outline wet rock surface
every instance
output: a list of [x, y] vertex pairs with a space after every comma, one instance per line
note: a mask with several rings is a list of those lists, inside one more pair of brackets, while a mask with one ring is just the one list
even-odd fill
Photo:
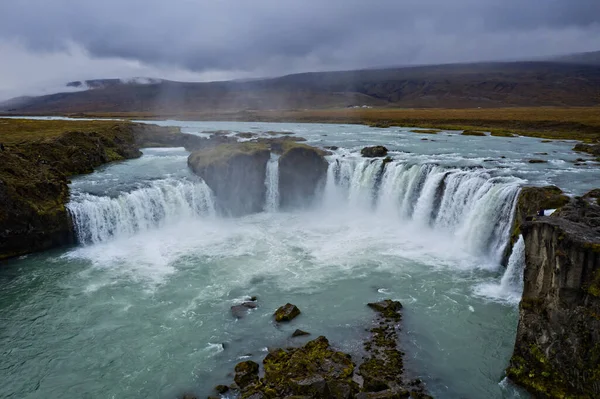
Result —
[[267, 164], [270, 157], [270, 152], [268, 146], [264, 144], [246, 142], [240, 143], [224, 144], [211, 148], [193, 152], [188, 158], [188, 165], [194, 173], [202, 177], [207, 184], [212, 190], [215, 196], [217, 205], [221, 213], [232, 216], [240, 216], [261, 211], [264, 205], [266, 190], [264, 183]]
[[399, 323], [402, 319], [401, 312], [402, 306], [400, 302], [387, 299], [376, 303], [371, 303], [367, 305], [377, 313], [376, 326], [370, 330], [371, 338], [363, 344], [367, 354], [359, 368], [359, 374], [363, 380], [361, 391], [370, 393], [356, 397], [373, 398], [425, 398], [429, 398], [422, 383], [417, 380], [409, 381], [405, 375], [404, 370], [403, 357], [404, 353], [398, 349], [398, 337]]
[[272, 153], [279, 155], [278, 165], [279, 177], [279, 205], [283, 208], [294, 208], [310, 205], [327, 172], [328, 164], [324, 157], [327, 152], [298, 142], [302, 138], [286, 136], [275, 138], [261, 138], [252, 141], [228, 143], [207, 148], [193, 152], [188, 158], [188, 165], [194, 173], [202, 177], [215, 194], [217, 205], [221, 213], [232, 216], [240, 216], [263, 211], [266, 193], [265, 180], [267, 165]]
[[383, 157], [387, 155], [388, 151], [387, 147], [381, 146], [374, 146], [370, 147], [366, 147], [361, 150], [361, 155], [364, 157], [372, 158], [373, 157]]
[[551, 216], [538, 218], [523, 225], [521, 229], [525, 240], [525, 253], [524, 290], [519, 310], [519, 322], [515, 347], [507, 373], [510, 379], [526, 388], [537, 397], [559, 398], [570, 397], [587, 398], [600, 397], [600, 207], [581, 198], [577, 198]]
[[589, 154], [595, 156], [600, 156], [600, 144], [583, 144], [581, 143], [576, 145], [573, 149], [573, 151], [581, 152]]
[[516, 243], [521, 233], [521, 226], [525, 223], [528, 218], [535, 217], [540, 209], [557, 209], [569, 203], [570, 199], [561, 189], [555, 186], [546, 186], [544, 187], [526, 187], [522, 188], [517, 199], [512, 229], [511, 230], [510, 245], [507, 247], [503, 263], [507, 262], [513, 245]]
[[350, 355], [334, 349], [326, 337], [321, 336], [300, 347], [271, 349], [263, 361], [263, 373], [257, 363], [249, 361], [239, 363], [235, 368], [235, 381], [238, 387], [235, 394], [242, 398], [331, 398], [335, 399], [366, 398], [430, 398], [420, 380], [411, 380], [406, 377], [402, 358], [404, 354], [398, 348], [398, 332], [402, 306], [398, 301], [387, 300], [367, 305], [377, 313], [368, 339], [364, 344], [364, 357], [358, 368]]
[[293, 208], [302, 207], [310, 205], [320, 185], [324, 180], [328, 169], [328, 163], [324, 157], [325, 153], [321, 150], [302, 144], [298, 144], [284, 143], [279, 161], [279, 180], [280, 206], [283, 208]]
[[298, 316], [301, 312], [298, 307], [292, 304], [288, 303], [282, 306], [275, 311], [274, 316], [276, 322], [288, 322], [292, 320]]
[[292, 333], [292, 337], [296, 337], [307, 336], [311, 334], [307, 332], [299, 329], [297, 329]]
[[259, 306], [256, 302], [256, 297], [251, 297], [249, 301], [244, 301], [243, 303], [236, 305], [231, 306], [230, 310], [232, 314], [236, 319], [240, 319], [246, 316], [249, 310], [255, 309]]

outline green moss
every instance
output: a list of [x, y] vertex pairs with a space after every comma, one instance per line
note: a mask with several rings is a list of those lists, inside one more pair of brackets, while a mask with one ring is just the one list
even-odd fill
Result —
[[[595, 296], [596, 297], [600, 297], [600, 269], [599, 269], [594, 272], [594, 273], [593, 277], [590, 282], [585, 285], [584, 286], [584, 290], [591, 295]], [[595, 247], [600, 247], [600, 245], [600, 244], [585, 244], [588, 245], [592, 245], [597, 246]], [[598, 248], [598, 252], [600, 252], [600, 248], [599, 248]]]
[[198, 168], [206, 167], [212, 165], [222, 165], [229, 161], [232, 158], [238, 156], [249, 156], [251, 157], [262, 151], [269, 151], [269, 147], [266, 143], [248, 142], [241, 143], [222, 144], [215, 147], [195, 152], [190, 155], [190, 163], [192, 163]]
[[555, 371], [550, 362], [537, 345], [531, 345], [524, 357], [516, 355], [511, 358], [511, 365], [507, 370], [507, 376], [537, 396], [552, 398], [573, 398], [574, 396], [568, 394], [567, 385], [563, 376]]
[[[319, 375], [329, 383], [334, 382], [347, 386], [356, 392], [358, 388], [352, 380], [354, 366], [349, 355], [332, 350], [327, 339], [322, 336], [309, 342], [303, 348], [277, 349], [270, 352], [263, 361], [265, 374], [255, 390], [271, 397], [281, 397], [293, 395], [305, 394], [296, 382]], [[249, 393], [244, 392], [243, 397], [248, 397]]]

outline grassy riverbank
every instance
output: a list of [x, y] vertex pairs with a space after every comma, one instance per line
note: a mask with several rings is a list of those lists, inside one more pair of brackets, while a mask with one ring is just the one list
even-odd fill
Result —
[[590, 142], [600, 141], [600, 107], [520, 107], [518, 108], [454, 109], [438, 109], [355, 108], [312, 110], [265, 111], [220, 112], [144, 113], [90, 113], [69, 115], [76, 117], [140, 119], [218, 120], [222, 121], [336, 123], [362, 124], [378, 127], [388, 127], [395, 126], [453, 130], [479, 130], [492, 132], [496, 135], [510, 135], [514, 134], [537, 137], [545, 139], [569, 139]]

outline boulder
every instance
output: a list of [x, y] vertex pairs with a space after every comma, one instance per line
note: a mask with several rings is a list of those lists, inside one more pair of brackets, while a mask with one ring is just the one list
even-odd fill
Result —
[[352, 379], [354, 368], [351, 358], [347, 354], [331, 349], [328, 341], [325, 337], [321, 336], [300, 348], [280, 349], [270, 352], [263, 361], [265, 373], [261, 383], [264, 391], [270, 391], [277, 397], [284, 397], [294, 395], [301, 395], [313, 398], [351, 398], [358, 392], [358, 386]]
[[600, 205], [600, 189], [594, 189], [584, 194], [582, 198], [586, 200], [591, 202], [595, 202], [598, 205]]
[[238, 387], [243, 390], [250, 385], [257, 383], [259, 379], [259, 366], [256, 362], [250, 361], [239, 362], [235, 367], [235, 375], [234, 380]]
[[403, 308], [399, 301], [394, 301], [387, 299], [382, 301], [374, 303], [368, 303], [367, 306], [368, 306], [380, 314], [383, 318], [393, 320], [399, 321], [401, 318], [399, 311]]
[[373, 146], [371, 147], [366, 147], [361, 150], [361, 155], [364, 157], [370, 157], [368, 158], [377, 157], [383, 157], [387, 155], [388, 151], [387, 147], [381, 146]]
[[248, 302], [243, 302], [242, 304], [236, 305], [231, 306], [231, 310], [232, 314], [236, 319], [240, 319], [244, 317], [250, 309], [254, 309], [258, 307], [256, 303], [252, 301]]
[[215, 196], [218, 208], [223, 214], [231, 216], [239, 216], [262, 211], [265, 202], [266, 188], [264, 183], [267, 164], [270, 157], [270, 152], [267, 144], [246, 142], [244, 143], [224, 144], [211, 148], [191, 153], [188, 159], [188, 164], [192, 171], [203, 179], [212, 190]]
[[326, 153], [319, 149], [302, 144], [286, 141], [281, 143], [280, 149], [279, 168], [279, 184], [280, 206], [284, 209], [302, 207], [312, 204], [316, 193], [327, 175], [328, 163], [324, 156]]
[[224, 394], [229, 391], [230, 388], [226, 385], [219, 385], [215, 386], [215, 391], [219, 394]]
[[546, 160], [538, 159], [530, 159], [528, 162], [528, 163], [533, 164], [543, 163], [547, 163], [547, 161]]
[[529, 391], [536, 397], [558, 398], [569, 397], [600, 397], [600, 312], [600, 207], [581, 199], [575, 199], [551, 216], [528, 222], [521, 227], [525, 242], [524, 292], [519, 308], [519, 321], [514, 351], [507, 372], [509, 378]]
[[587, 153], [594, 156], [600, 156], [600, 144], [581, 144], [581, 143], [576, 145], [573, 149], [573, 151], [582, 152]]
[[292, 333], [292, 337], [294, 337], [307, 336], [311, 334], [307, 332], [299, 329], [297, 329]]
[[288, 303], [284, 305], [277, 309], [274, 314], [276, 322], [288, 322], [292, 320], [298, 316], [302, 312], [300, 312], [299, 308], [292, 304]]
[[[363, 380], [362, 391], [372, 393], [387, 392], [385, 397], [398, 397], [407, 398], [409, 394], [404, 383], [403, 353], [398, 348], [397, 324], [401, 319], [400, 311], [402, 307], [400, 302], [388, 299], [367, 305], [377, 312], [376, 327], [371, 329], [371, 338], [365, 342], [364, 347], [367, 354], [363, 362], [359, 367], [359, 373]], [[378, 396], [365, 396], [369, 397], [380, 397]]]

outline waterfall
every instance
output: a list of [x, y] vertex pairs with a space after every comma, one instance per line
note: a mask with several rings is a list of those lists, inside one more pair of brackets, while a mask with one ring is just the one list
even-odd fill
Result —
[[265, 205], [264, 210], [267, 212], [276, 212], [279, 207], [279, 156], [271, 152], [271, 157], [267, 164], [265, 179], [266, 192]]
[[102, 242], [116, 236], [128, 236], [140, 231], [144, 231], [168, 222], [201, 215], [214, 215], [215, 211], [212, 193], [207, 185], [202, 181], [194, 181], [166, 179], [149, 182], [149, 186], [137, 189], [114, 198], [103, 196], [97, 196], [85, 193], [74, 193], [67, 207], [71, 215], [79, 243], [88, 244]]
[[485, 283], [480, 285], [475, 288], [475, 293], [493, 299], [505, 301], [515, 305], [519, 303], [523, 290], [523, 277], [525, 266], [525, 243], [522, 235], [518, 240], [513, 247], [508, 263], [500, 282]]
[[508, 264], [500, 283], [500, 291], [509, 295], [512, 294], [520, 298], [523, 290], [523, 277], [525, 265], [525, 244], [523, 236], [521, 234], [518, 240], [515, 244], [508, 262]]
[[415, 225], [447, 232], [469, 252], [476, 255], [486, 255], [495, 261], [500, 260], [507, 244], [516, 200], [519, 190], [519, 180], [511, 177], [494, 177], [489, 170], [481, 169], [447, 168], [431, 164], [409, 164], [395, 161], [384, 165], [382, 160], [331, 157], [324, 192], [324, 204], [346, 205], [352, 207], [361, 207], [370, 206], [383, 217], [391, 217], [409, 221]]

